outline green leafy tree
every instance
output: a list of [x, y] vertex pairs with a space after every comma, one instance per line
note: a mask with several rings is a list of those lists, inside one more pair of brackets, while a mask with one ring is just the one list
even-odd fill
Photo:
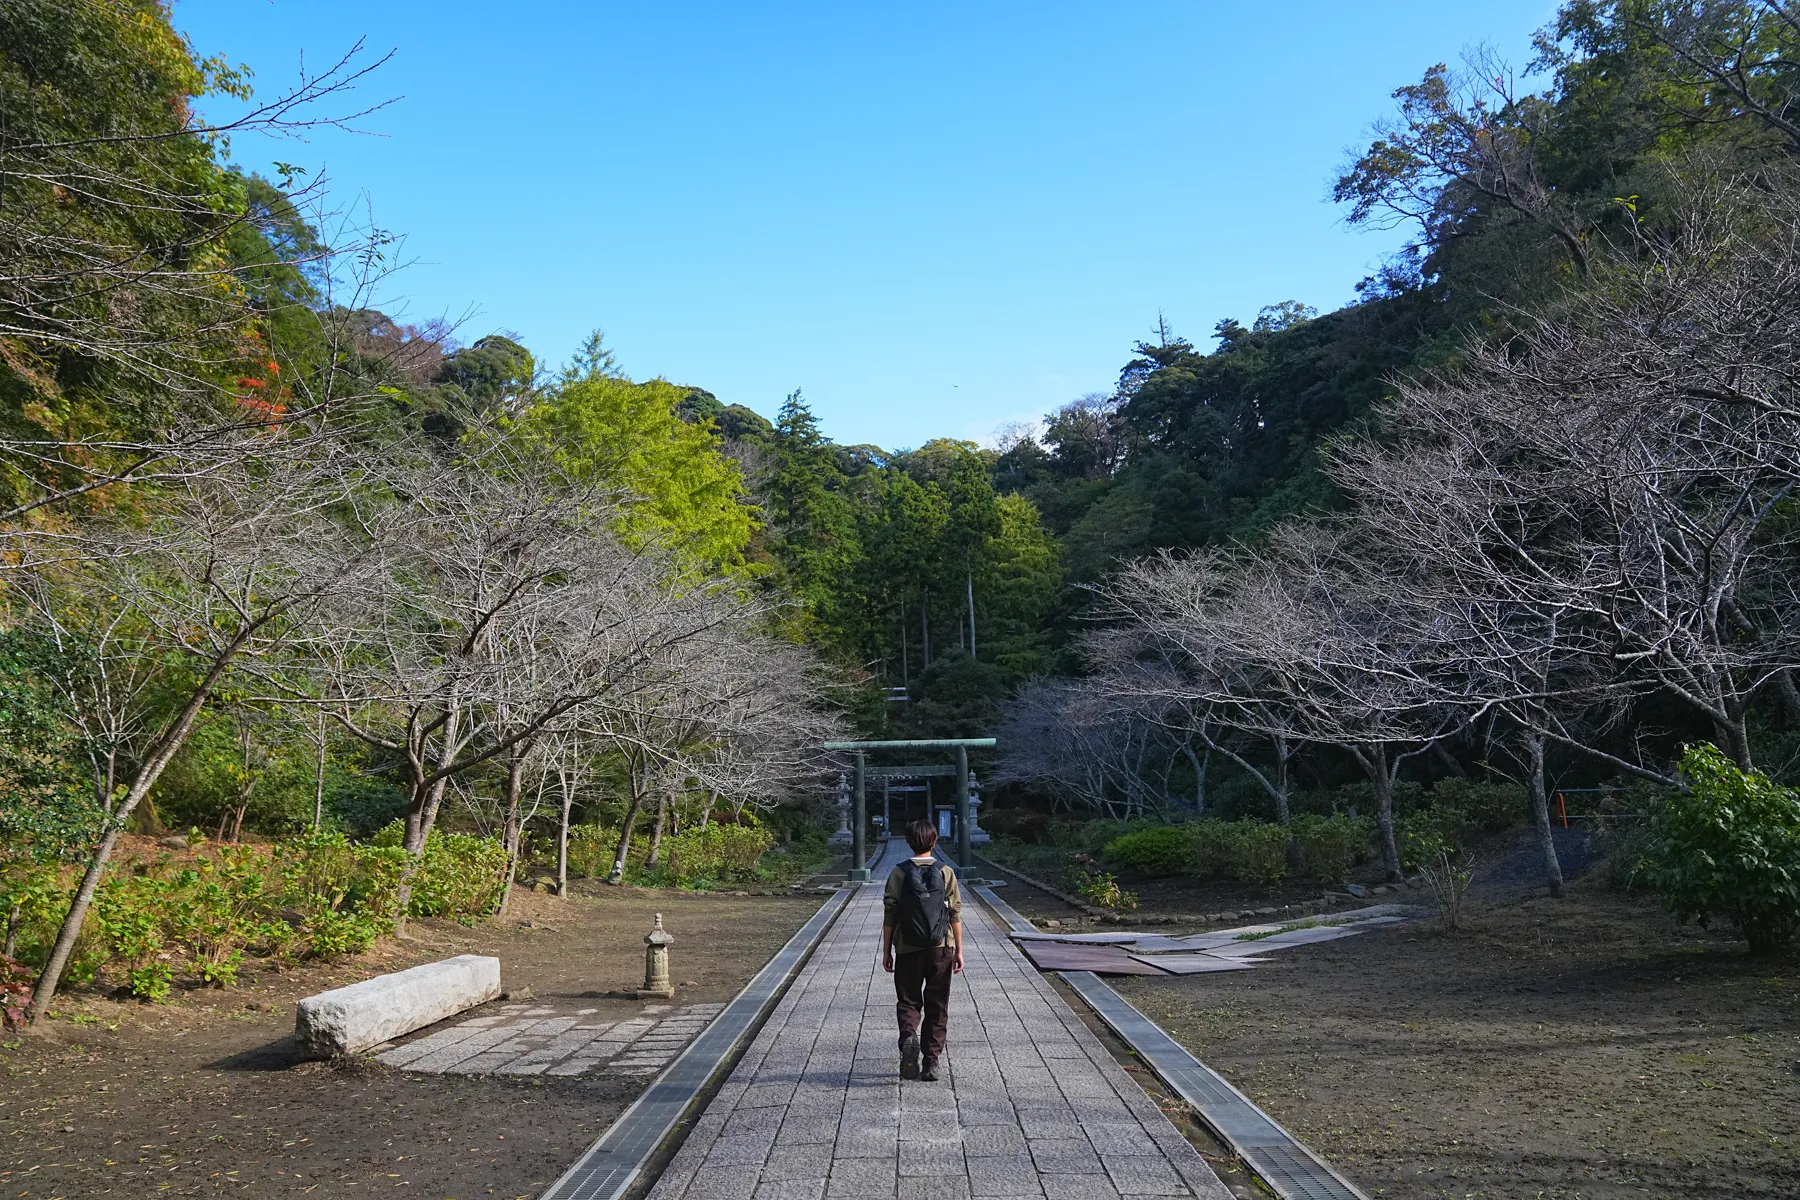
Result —
[[617, 374], [596, 336], [577, 364], [518, 418], [521, 432], [572, 479], [606, 482], [627, 492], [625, 537], [639, 544], [655, 543], [669, 547], [694, 564], [711, 569], [743, 572], [756, 521], [738, 465], [720, 452], [720, 441], [710, 422], [683, 420], [682, 407], [690, 392], [660, 379], [637, 384]]
[[1717, 748], [1705, 743], [1689, 746], [1680, 766], [1689, 788], [1666, 797], [1652, 848], [1651, 883], [1665, 904], [1681, 921], [1694, 920], [1705, 928], [1713, 918], [1724, 917], [1748, 942], [1753, 952], [1766, 952], [1792, 944], [1800, 925], [1800, 793], [1775, 783], [1761, 774], [1741, 770]]
[[843, 649], [845, 587], [861, 555], [855, 509], [846, 493], [847, 479], [835, 451], [798, 390], [786, 397], [775, 424], [771, 446], [775, 462], [766, 484], [768, 516], [775, 538], [770, 551], [779, 565], [782, 585], [801, 604], [809, 621]]

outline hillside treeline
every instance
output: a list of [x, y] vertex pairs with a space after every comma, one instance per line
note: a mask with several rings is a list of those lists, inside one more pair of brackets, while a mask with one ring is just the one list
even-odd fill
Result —
[[1797, 207], [1794, 55], [1800, 23], [1794, 4], [1568, 3], [1520, 70], [1480, 53], [1395, 91], [1396, 109], [1341, 172], [1334, 191], [1352, 224], [1403, 223], [1416, 238], [1346, 309], [1318, 317], [1292, 302], [1267, 308], [1250, 327], [1225, 320], [1209, 353], [1165, 332], [1138, 347], [1115, 392], [1052, 413], [1044, 438], [1020, 440], [997, 463], [1059, 533], [1074, 577], [1094, 581], [1070, 650], [1074, 678], [1030, 684], [1008, 708], [1001, 777], [1109, 816], [1189, 814], [1218, 804], [1287, 822], [1297, 807], [1359, 807], [1378, 821], [1377, 850], [1396, 876], [1395, 797], [1446, 775], [1490, 775], [1523, 783], [1553, 885], [1559, 877], [1548, 813], [1550, 792], [1580, 785], [1684, 789], [1683, 745], [1713, 742], [1733, 771], [1792, 777], [1797, 723], [1794, 502], [1800, 411], [1793, 398]]
[[[554, 373], [515, 340], [393, 320], [380, 305], [402, 251], [396, 237], [336, 215], [302, 169], [279, 164], [273, 180], [240, 170], [227, 153], [234, 135], [296, 133], [357, 119], [352, 92], [378, 64], [357, 51], [278, 96], [252, 94], [245, 69], [196, 57], [153, 0], [36, 1], [0, 10], [0, 677], [0, 894], [7, 1017], [43, 1014], [64, 978], [108, 980], [155, 999], [181, 974], [225, 985], [246, 952], [290, 959], [358, 950], [412, 915], [476, 919], [499, 909], [528, 857], [566, 888], [571, 852], [589, 873], [681, 883], [761, 869], [769, 818], [804, 827], [826, 777], [819, 742], [847, 731], [838, 673], [805, 643], [805, 615], [773, 581], [746, 470], [707, 421], [683, 419], [684, 388], [623, 378], [598, 336]], [[209, 98], [245, 114], [223, 126], [205, 120]]]

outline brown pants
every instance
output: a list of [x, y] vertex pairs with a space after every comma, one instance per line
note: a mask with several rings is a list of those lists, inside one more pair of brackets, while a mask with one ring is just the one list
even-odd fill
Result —
[[896, 1011], [901, 1041], [912, 1032], [921, 1032], [924, 1058], [941, 1059], [946, 1045], [948, 1021], [948, 1003], [954, 972], [954, 946], [942, 946], [934, 949], [896, 954], [894, 977], [897, 1000]]

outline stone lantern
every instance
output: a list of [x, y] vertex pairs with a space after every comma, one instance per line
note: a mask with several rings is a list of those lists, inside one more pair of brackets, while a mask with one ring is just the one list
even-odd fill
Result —
[[662, 913], [656, 913], [654, 929], [644, 937], [646, 951], [644, 984], [638, 993], [639, 998], [671, 998], [675, 994], [669, 968], [669, 947], [674, 941], [673, 937], [664, 930]]
[[968, 777], [969, 807], [969, 844], [985, 844], [991, 841], [991, 835], [979, 826], [978, 816], [980, 804], [979, 784], [975, 773], [970, 771]]
[[836, 808], [839, 822], [839, 827], [829, 840], [832, 844], [849, 845], [854, 841], [854, 835], [850, 827], [849, 818], [851, 804], [849, 784], [845, 773], [840, 772], [838, 780]]

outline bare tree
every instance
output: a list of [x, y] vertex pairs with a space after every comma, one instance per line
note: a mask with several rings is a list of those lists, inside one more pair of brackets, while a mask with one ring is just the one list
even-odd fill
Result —
[[[30, 1019], [38, 1021], [51, 1002], [122, 829], [187, 740], [207, 701], [232, 671], [291, 642], [327, 596], [351, 587], [385, 548], [344, 516], [355, 512], [364, 481], [330, 445], [276, 435], [257, 435], [259, 444], [236, 455], [231, 469], [179, 481], [166, 492], [159, 509], [144, 520], [92, 525], [84, 533], [85, 565], [57, 567], [53, 586], [79, 593], [90, 611], [129, 612], [129, 622], [146, 630], [140, 641], [113, 644], [122, 655], [154, 654], [183, 668], [168, 677], [178, 701], [144, 742], [122, 794], [112, 806], [34, 992]], [[116, 660], [110, 665], [115, 679], [136, 669]]]
[[1169, 662], [1186, 661], [1184, 703], [1207, 705], [1218, 722], [1265, 736], [1337, 747], [1357, 762], [1373, 787], [1383, 861], [1391, 879], [1402, 873], [1394, 828], [1393, 795], [1403, 764], [1458, 727], [1460, 715], [1429, 682], [1435, 648], [1395, 611], [1390, 590], [1368, 575], [1367, 562], [1346, 530], [1296, 524], [1276, 531], [1264, 551], [1182, 556], [1165, 554], [1129, 565], [1103, 590], [1109, 612], [1143, 637], [1161, 644]]
[[560, 480], [498, 436], [473, 439], [473, 457], [445, 463], [424, 454], [390, 467], [396, 519], [406, 530], [404, 548], [363, 594], [371, 604], [322, 616], [317, 636], [334, 644], [332, 655], [318, 666], [331, 714], [350, 735], [395, 758], [409, 782], [405, 847], [415, 862], [423, 852], [451, 780], [518, 751], [522, 758], [539, 738], [601, 705], [628, 707], [690, 662], [682, 648], [730, 616], [718, 584], [685, 576], [655, 548], [629, 549], [610, 530], [618, 510], [605, 491]]

